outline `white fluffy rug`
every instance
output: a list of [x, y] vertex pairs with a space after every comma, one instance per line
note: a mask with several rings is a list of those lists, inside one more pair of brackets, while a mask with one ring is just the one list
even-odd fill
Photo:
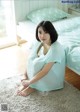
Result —
[[[16, 87], [19, 83], [21, 76], [17, 75], [19, 76], [16, 76], [2, 80], [0, 82], [0, 105], [5, 104], [7, 104], [8, 108], [8, 112], [80, 112], [80, 91], [76, 89], [76, 88], [65, 82], [65, 86], [64, 89], [59, 90], [50, 92], [49, 93], [44, 95], [44, 94], [37, 92], [32, 93], [32, 94], [26, 97], [19, 96], [15, 95], [16, 89]], [[6, 110], [5, 112], [7, 112]], [[0, 111], [1, 112], [1, 109]]]

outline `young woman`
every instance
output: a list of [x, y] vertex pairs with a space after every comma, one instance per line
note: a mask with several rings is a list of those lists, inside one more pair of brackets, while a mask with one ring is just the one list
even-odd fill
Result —
[[64, 83], [65, 69], [65, 52], [63, 48], [57, 40], [58, 39], [58, 35], [54, 27], [50, 21], [43, 21], [41, 22], [40, 22], [36, 29], [36, 38], [40, 43], [38, 47], [37, 46], [33, 47], [32, 53], [31, 54], [28, 60], [27, 69], [25, 75], [24, 73], [25, 79], [21, 80], [22, 86], [20, 90], [18, 90], [18, 95], [24, 96], [28, 96], [28, 95], [36, 90], [41, 91], [48, 91], [60, 89], [64, 87]]

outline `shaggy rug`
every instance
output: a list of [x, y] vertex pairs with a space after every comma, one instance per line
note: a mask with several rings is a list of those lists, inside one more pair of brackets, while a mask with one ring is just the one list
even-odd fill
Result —
[[5, 79], [1, 80], [0, 83], [0, 112], [80, 112], [80, 91], [71, 85], [66, 82], [65, 81], [65, 85], [64, 89], [59, 90], [55, 91], [52, 91], [48, 93], [35, 92], [28, 96], [27, 97], [17, 96], [15, 93], [17, 89], [17, 87], [21, 78], [21, 75], [16, 76]]

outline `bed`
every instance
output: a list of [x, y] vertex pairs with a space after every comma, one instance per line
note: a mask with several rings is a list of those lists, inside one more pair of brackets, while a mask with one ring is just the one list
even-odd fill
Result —
[[[48, 16], [46, 17], [46, 10], [48, 9], [44, 10], [42, 9], [35, 12], [36, 13], [31, 12], [27, 17], [28, 17], [27, 20], [19, 22], [19, 24], [17, 26], [17, 34], [24, 39], [28, 41], [28, 45], [32, 46], [35, 45], [40, 44], [36, 41], [37, 42], [34, 42], [35, 38], [35, 30], [38, 23], [42, 20], [48, 20], [52, 21], [52, 22], [54, 25], [57, 31], [59, 36], [58, 41], [62, 44], [65, 49], [66, 57], [66, 66], [75, 72], [79, 75], [80, 75], [80, 17], [70, 17], [72, 16], [68, 14], [63, 12], [64, 11], [60, 12], [62, 10], [55, 9], [57, 10], [57, 14], [55, 11], [53, 12], [53, 8], [49, 8], [50, 12], [48, 10], [47, 14]], [[44, 12], [45, 14], [41, 13], [40, 11]], [[54, 17], [55, 14], [55, 19]], [[52, 12], [53, 14], [52, 16]], [[35, 18], [36, 17], [38, 18]]]
[[69, 19], [54, 23], [56, 29], [57, 29], [59, 36], [58, 41], [62, 44], [65, 49], [66, 55], [66, 63], [67, 67], [74, 71], [75, 72], [79, 75], [80, 75], [80, 24], [79, 20], [80, 22], [80, 17], [75, 17], [73, 18], [69, 18]]

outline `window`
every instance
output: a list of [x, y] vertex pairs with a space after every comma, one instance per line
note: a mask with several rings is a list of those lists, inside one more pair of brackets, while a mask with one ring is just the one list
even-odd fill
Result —
[[14, 0], [10, 0], [4, 1], [6, 0], [0, 0], [0, 46], [2, 46], [7, 43], [10, 43], [15, 41], [16, 43], [16, 30], [15, 17], [14, 4]]

